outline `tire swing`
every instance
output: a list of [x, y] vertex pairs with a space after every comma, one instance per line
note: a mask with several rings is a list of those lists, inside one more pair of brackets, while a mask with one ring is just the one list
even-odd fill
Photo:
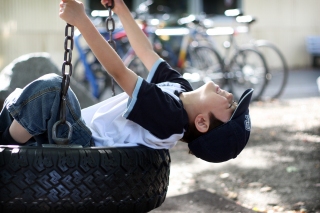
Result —
[[[170, 155], [168, 150], [155, 150], [144, 146], [132, 147], [87, 147], [67, 145], [72, 133], [71, 125], [65, 119], [65, 104], [63, 100], [69, 85], [72, 70], [73, 26], [67, 24], [65, 31], [65, 52], [62, 70], [63, 75], [60, 114], [60, 119], [53, 128], [53, 133], [59, 124], [67, 124], [69, 128], [68, 138], [54, 138], [57, 144], [45, 144], [41, 146], [0, 146], [0, 212], [33, 212], [116, 212], [123, 212], [127, 213], [134, 212], [147, 212], [158, 207], [164, 202], [169, 184]], [[115, 25], [110, 13], [113, 7], [108, 7], [109, 15], [107, 22], [107, 28], [110, 21]], [[65, 73], [65, 65], [69, 65], [69, 73]], [[68, 48], [68, 41], [70, 41], [70, 48]], [[69, 35], [69, 29], [71, 29], [71, 35]]]

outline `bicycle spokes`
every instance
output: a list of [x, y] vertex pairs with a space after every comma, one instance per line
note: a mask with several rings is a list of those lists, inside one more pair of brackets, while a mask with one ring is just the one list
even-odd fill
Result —
[[232, 60], [230, 64], [229, 70], [230, 74], [229, 85], [237, 100], [245, 90], [249, 88], [255, 88], [255, 93], [251, 100], [257, 100], [261, 95], [265, 87], [267, 82], [266, 80], [267, 66], [263, 57], [259, 52], [252, 49], [243, 49], [236, 54]]

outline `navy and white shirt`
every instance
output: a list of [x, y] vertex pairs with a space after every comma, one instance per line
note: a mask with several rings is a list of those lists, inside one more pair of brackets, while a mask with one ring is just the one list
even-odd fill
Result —
[[178, 72], [174, 70], [163, 60], [159, 59], [153, 66], [146, 80], [139, 77], [131, 99], [125, 92], [92, 106], [82, 110], [82, 116], [88, 126], [92, 132], [93, 138], [96, 146], [112, 146], [116, 147], [125, 146], [136, 146], [140, 144], [157, 149], [168, 149], [174, 146], [178, 140], [182, 138], [185, 131], [188, 126], [188, 116], [179, 97], [182, 92], [191, 91], [192, 88], [188, 81], [183, 78]]

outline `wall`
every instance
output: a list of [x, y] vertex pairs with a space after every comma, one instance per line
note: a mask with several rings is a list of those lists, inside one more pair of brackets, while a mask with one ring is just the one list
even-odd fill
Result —
[[59, 18], [59, 0], [30, 0], [26, 1], [20, 0], [1, 0], [0, 15], [0, 71], [13, 60], [22, 55], [33, 52], [49, 52], [54, 62], [60, 67], [63, 61], [64, 45], [64, 31], [66, 23]]
[[305, 41], [306, 36], [311, 35], [316, 35], [320, 36], [320, 27], [319, 16], [320, 0], [303, 0], [305, 1], [297, 0], [243, 0], [243, 5], [244, 13], [256, 16], [257, 18], [257, 22], [253, 24], [251, 32], [255, 38], [266, 39], [271, 41], [277, 45], [283, 52], [288, 61], [290, 68], [298, 68], [311, 66], [311, 59], [306, 50]]

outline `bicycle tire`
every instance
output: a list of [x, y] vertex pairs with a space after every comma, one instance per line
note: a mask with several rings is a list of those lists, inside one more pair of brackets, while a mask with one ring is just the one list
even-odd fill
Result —
[[85, 51], [85, 55], [87, 63], [88, 63], [94, 77], [94, 80], [98, 87], [97, 91], [94, 91], [94, 89], [87, 77], [85, 72], [85, 68], [80, 58], [79, 58], [75, 61], [74, 68], [73, 76], [76, 81], [80, 83], [95, 97], [99, 99], [101, 98], [101, 96], [105, 90], [111, 88], [111, 78], [95, 56], [91, 49], [87, 49], [83, 51]]
[[142, 146], [134, 147], [104, 147], [74, 148], [66, 146], [43, 147], [5, 146], [0, 146], [0, 212], [69, 212], [131, 212], [136, 213], [147, 212], [158, 207], [164, 202], [168, 188], [171, 158], [168, 150], [157, 150]]
[[230, 90], [233, 94], [235, 100], [239, 100], [241, 96], [246, 89], [252, 88], [255, 90], [252, 96], [252, 101], [256, 101], [260, 99], [266, 87], [268, 82], [266, 77], [268, 73], [268, 67], [266, 61], [261, 53], [255, 49], [251, 48], [240, 48], [232, 58], [228, 67], [228, 83]]
[[196, 46], [196, 47], [189, 49], [190, 61], [189, 65], [184, 69], [184, 73], [195, 73], [195, 72], [199, 74], [202, 81], [205, 83], [209, 81], [213, 81], [221, 87], [224, 87], [226, 83], [226, 79], [224, 73], [223, 62], [222, 58], [218, 52], [214, 49], [210, 47], [206, 46]]
[[131, 55], [133, 56], [130, 56], [126, 59], [124, 60], [124, 64], [130, 69], [134, 72], [139, 76], [143, 78], [144, 79], [146, 79], [149, 73], [149, 72], [142, 62], [136, 55]]
[[254, 43], [255, 47], [262, 53], [265, 58], [268, 65], [269, 72], [267, 76], [268, 84], [268, 88], [267, 86], [265, 90], [263, 95], [262, 93], [263, 99], [276, 99], [280, 97], [282, 95], [287, 84], [288, 77], [289, 75], [289, 71], [286, 59], [280, 50], [280, 49], [270, 42], [265, 40], [256, 40]]
[[[148, 75], [149, 72], [148, 71], [145, 67], [144, 65], [138, 57], [134, 55], [132, 58], [132, 56], [128, 56], [128, 58], [124, 60], [124, 62], [125, 66], [126, 66], [134, 72], [139, 76], [140, 76], [144, 79], [146, 79]], [[111, 89], [112, 88], [106, 88], [104, 92], [102, 93], [101, 98], [102, 99], [106, 99], [112, 96]], [[116, 94], [123, 92], [122, 88], [115, 82], [114, 81], [115, 86]]]

